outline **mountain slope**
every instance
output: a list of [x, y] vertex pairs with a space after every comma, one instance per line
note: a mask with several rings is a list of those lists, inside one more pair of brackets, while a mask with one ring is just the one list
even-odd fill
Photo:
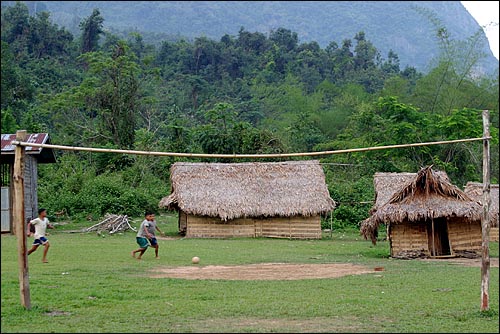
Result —
[[[482, 29], [459, 1], [75, 1], [40, 1], [31, 3], [32, 8], [38, 2], [36, 11], [45, 9], [51, 12], [52, 19], [57, 23], [65, 26], [74, 33], [78, 32], [78, 23], [83, 18], [89, 16], [94, 8], [99, 8], [105, 20], [105, 27], [121, 30], [134, 30], [159, 33], [190, 38], [204, 36], [218, 40], [225, 34], [236, 35], [242, 26], [248, 31], [259, 31], [268, 34], [271, 30], [283, 27], [298, 33], [300, 42], [317, 41], [323, 48], [333, 41], [340, 45], [345, 38], [352, 39], [358, 31], [364, 31], [367, 37], [378, 49], [384, 59], [391, 49], [399, 55], [402, 67], [409, 65], [425, 72], [432, 66], [432, 59], [439, 55], [436, 32], [427, 14], [422, 14], [422, 9], [426, 10], [437, 17], [450, 33], [453, 39], [464, 40]], [[498, 67], [498, 62], [490, 50], [484, 34], [481, 30], [484, 40], [481, 50], [487, 55], [481, 63], [482, 72], [493, 73]]]

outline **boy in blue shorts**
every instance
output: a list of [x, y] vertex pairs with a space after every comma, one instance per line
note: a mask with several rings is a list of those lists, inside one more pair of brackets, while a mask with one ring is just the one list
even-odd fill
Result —
[[156, 222], [154, 213], [148, 211], [145, 214], [145, 220], [141, 224], [138, 232], [136, 236], [136, 240], [140, 248], [131, 252], [134, 259], [136, 253], [140, 253], [137, 259], [140, 260], [150, 244], [155, 249], [155, 253], [156, 259], [159, 259], [158, 253], [159, 247], [157, 240], [155, 236], [155, 229], [163, 236], [163, 233], [158, 227]]
[[54, 228], [49, 222], [49, 221], [46, 217], [47, 213], [45, 208], [40, 208], [38, 211], [38, 218], [31, 220], [28, 225], [28, 236], [30, 236], [34, 233], [31, 232], [31, 226], [35, 226], [34, 239], [35, 237], [32, 247], [28, 252], [28, 256], [32, 253], [37, 250], [40, 245], [44, 245], [44, 249], [42, 259], [43, 264], [48, 262], [46, 258], [48, 250], [50, 246], [48, 239], [46, 237], [46, 228]]

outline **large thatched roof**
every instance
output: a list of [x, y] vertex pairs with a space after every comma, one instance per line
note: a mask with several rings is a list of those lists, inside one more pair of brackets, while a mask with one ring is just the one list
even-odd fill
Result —
[[[375, 242], [379, 224], [384, 223], [389, 223], [396, 224], [404, 222], [413, 222], [444, 217], [460, 217], [468, 219], [472, 221], [481, 219], [481, 204], [477, 202], [451, 183], [446, 174], [432, 170], [431, 166], [422, 169], [387, 199], [384, 198], [385, 203], [377, 200], [376, 206], [372, 211], [372, 216], [362, 222], [360, 230], [364, 237], [370, 239]], [[386, 196], [386, 192], [382, 192], [382, 196]]]
[[171, 168], [171, 180], [172, 190], [171, 194], [160, 201], [160, 207], [172, 209], [180, 209], [188, 214], [215, 217], [225, 220], [247, 217], [287, 217], [299, 215], [310, 216], [327, 213], [334, 209], [335, 203], [330, 197], [325, 181], [324, 171], [317, 160], [312, 161], [304, 161], [269, 163], [174, 163]]
[[[498, 227], [499, 217], [499, 184], [490, 184], [490, 196], [491, 200], [489, 209], [490, 211], [490, 227]], [[477, 201], [482, 203], [483, 188], [483, 184], [474, 182], [468, 182], [464, 190], [465, 193]]]

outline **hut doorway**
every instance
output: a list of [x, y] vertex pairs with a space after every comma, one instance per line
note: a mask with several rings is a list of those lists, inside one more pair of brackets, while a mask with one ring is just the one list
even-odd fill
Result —
[[451, 256], [451, 250], [450, 243], [448, 235], [448, 229], [447, 222], [445, 218], [439, 218], [435, 219], [432, 219], [428, 226], [428, 239], [431, 256], [436, 257], [447, 256]]

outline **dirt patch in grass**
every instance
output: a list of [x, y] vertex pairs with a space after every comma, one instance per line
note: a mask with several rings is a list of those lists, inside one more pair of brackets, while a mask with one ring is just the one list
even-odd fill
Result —
[[50, 316], [68, 316], [72, 314], [69, 312], [57, 310], [52, 310], [54, 311], [46, 312], [45, 315]]
[[[480, 258], [468, 259], [470, 258], [451, 258], [447, 259], [421, 259], [421, 261], [440, 262], [449, 262], [454, 264], [461, 265], [469, 267], [481, 267], [482, 265], [482, 259]], [[490, 267], [494, 267], [498, 268], [499, 266], [499, 258], [490, 258]]]
[[189, 327], [189, 332], [202, 333], [231, 333], [240, 332], [247, 333], [251, 332], [256, 333], [331, 333], [340, 332], [349, 333], [366, 331], [360, 319], [353, 317], [321, 317], [310, 319], [272, 319], [250, 318], [238, 318], [215, 318], [193, 321], [186, 324], [179, 324], [179, 329]]
[[335, 278], [350, 275], [356, 275], [374, 272], [374, 269], [358, 265], [337, 263], [333, 264], [297, 264], [275, 263], [265, 263], [261, 264], [257, 264], [226, 266], [215, 266], [211, 265], [205, 266], [196, 265], [179, 267], [166, 267], [154, 269], [150, 277], [157, 278], [206, 279], [237, 280], [293, 280], [308, 279]]

